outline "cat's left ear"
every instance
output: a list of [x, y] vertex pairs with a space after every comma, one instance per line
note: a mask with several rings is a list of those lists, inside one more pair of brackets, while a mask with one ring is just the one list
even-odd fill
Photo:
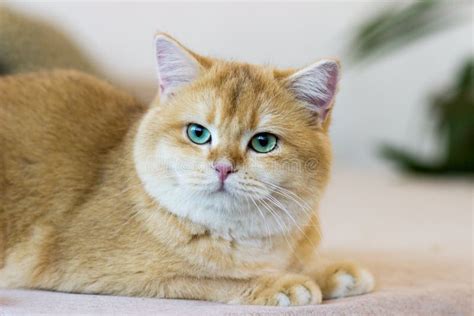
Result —
[[292, 92], [296, 99], [302, 102], [309, 109], [315, 113], [318, 122], [323, 122], [326, 118], [331, 109], [337, 89], [340, 73], [340, 66], [337, 60], [324, 59], [314, 64], [304, 68], [289, 76], [285, 81], [286, 87]]
[[155, 48], [157, 64], [157, 70], [160, 93], [160, 102], [163, 102], [174, 94], [179, 89], [195, 80], [199, 75], [202, 69], [200, 64], [196, 58], [183, 46], [178, 42], [169, 36], [163, 33], [159, 33], [155, 38]]

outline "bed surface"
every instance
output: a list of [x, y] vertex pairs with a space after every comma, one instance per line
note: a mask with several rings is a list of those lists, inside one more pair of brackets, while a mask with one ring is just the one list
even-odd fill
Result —
[[445, 179], [415, 178], [384, 172], [345, 171], [336, 172], [322, 204], [320, 215], [323, 227], [324, 237], [322, 251], [331, 257], [357, 260], [363, 263], [373, 271], [377, 282], [375, 293], [337, 300], [325, 301], [322, 305], [285, 308], [279, 307], [238, 306], [196, 301], [151, 299], [62, 293], [42, 291], [0, 289], [0, 315], [62, 314], [171, 315], [363, 315], [471, 315], [473, 310], [472, 239], [472, 211], [474, 207], [474, 184], [465, 179]]

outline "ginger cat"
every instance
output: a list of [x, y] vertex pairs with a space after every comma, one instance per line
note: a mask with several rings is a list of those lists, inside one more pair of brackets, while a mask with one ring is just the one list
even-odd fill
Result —
[[21, 287], [73, 292], [206, 300], [229, 303], [289, 306], [320, 303], [323, 298], [335, 298], [365, 293], [373, 290], [374, 280], [368, 271], [352, 263], [325, 262], [315, 254], [320, 237], [317, 207], [329, 175], [331, 158], [328, 128], [339, 76], [339, 64], [333, 60], [323, 60], [300, 70], [282, 70], [242, 63], [224, 61], [198, 56], [164, 33], [156, 37], [160, 97], [149, 107], [145, 107], [126, 94], [90, 76], [73, 71], [56, 71], [4, 77], [0, 79], [0, 189], [0, 287]]

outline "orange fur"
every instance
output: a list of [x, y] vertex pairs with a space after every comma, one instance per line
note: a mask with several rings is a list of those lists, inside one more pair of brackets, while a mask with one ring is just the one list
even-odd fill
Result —
[[[321, 124], [315, 124], [314, 117], [296, 101], [283, 83], [294, 71], [279, 71], [271, 68], [205, 58], [190, 52], [203, 65], [199, 79], [185, 87], [165, 104], [159, 104], [158, 98], [149, 109], [122, 92], [90, 76], [73, 71], [56, 71], [0, 78], [0, 138], [1, 142], [0, 171], [0, 286], [36, 288], [75, 292], [197, 299], [246, 304], [291, 305], [320, 303], [322, 297], [337, 297], [338, 276], [345, 273], [355, 282], [341, 296], [364, 293], [373, 289], [370, 274], [353, 264], [326, 264], [314, 254], [320, 238], [317, 203], [328, 180], [331, 158], [327, 127], [329, 118]], [[292, 210], [295, 223], [285, 218], [281, 226], [268, 227], [272, 232], [252, 230], [240, 221], [224, 232], [191, 217], [175, 215], [146, 189], [137, 169], [148, 172], [155, 182], [168, 183], [173, 175], [165, 168], [160, 168], [157, 159], [169, 159], [203, 165], [222, 158], [228, 159], [249, 179], [258, 179], [263, 169], [266, 176], [280, 179], [279, 185], [299, 198], [297, 205], [283, 195], [278, 199], [298, 210]], [[279, 150], [264, 156], [249, 152], [239, 140], [263, 125], [279, 136]], [[220, 131], [218, 145], [207, 149], [191, 144], [182, 131], [188, 123], [210, 124]], [[246, 216], [255, 221], [260, 216], [256, 209]], [[300, 169], [288, 170], [288, 161], [297, 163]], [[164, 148], [163, 156], [156, 157], [157, 147]], [[264, 223], [274, 220], [269, 214]]]

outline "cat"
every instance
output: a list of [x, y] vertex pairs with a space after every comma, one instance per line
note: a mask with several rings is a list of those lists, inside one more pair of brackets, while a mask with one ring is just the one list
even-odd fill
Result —
[[0, 274], [0, 287], [45, 289], [69, 292], [205, 300], [227, 303], [283, 306], [317, 304], [326, 299], [362, 294], [374, 290], [374, 278], [368, 270], [354, 263], [328, 261], [317, 255], [320, 233], [317, 208], [330, 173], [331, 155], [328, 131], [340, 70], [338, 61], [326, 58], [299, 70], [279, 70], [272, 67], [220, 60], [196, 54], [168, 35], [159, 33], [155, 40], [159, 85], [157, 98], [147, 107], [127, 94], [89, 75], [69, 70], [25, 74], [0, 78], [1, 170], [0, 224], [3, 250]]

